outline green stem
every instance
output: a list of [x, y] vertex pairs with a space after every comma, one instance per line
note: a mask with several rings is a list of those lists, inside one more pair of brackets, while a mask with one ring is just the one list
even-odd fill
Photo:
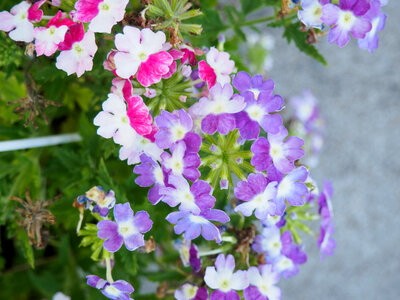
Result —
[[112, 269], [111, 264], [111, 259], [109, 255], [108, 254], [105, 258], [106, 262], [106, 278], [108, 282], [113, 283], [114, 281], [112, 277], [112, 272], [111, 274]]
[[276, 17], [274, 14], [273, 16], [265, 17], [252, 20], [248, 21], [242, 23], [237, 25], [238, 27], [251, 26], [256, 24], [261, 23], [272, 21], [276, 19]]

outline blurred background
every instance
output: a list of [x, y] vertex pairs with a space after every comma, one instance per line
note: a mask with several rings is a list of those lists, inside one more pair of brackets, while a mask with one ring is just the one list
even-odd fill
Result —
[[335, 254], [321, 262], [313, 239], [306, 241], [309, 261], [301, 267], [299, 275], [282, 281], [283, 299], [327, 300], [332, 299], [398, 299], [400, 294], [400, 88], [400, 2], [393, 0], [383, 9], [388, 16], [385, 30], [380, 33], [380, 46], [374, 54], [359, 49], [357, 43], [353, 40], [344, 48], [340, 49], [335, 45], [329, 45], [326, 38], [321, 39], [318, 48], [328, 61], [329, 66], [325, 67], [300, 53], [293, 44], [289, 45], [280, 37], [281, 31], [267, 29], [267, 33], [275, 36], [275, 47], [271, 52], [274, 63], [270, 73], [276, 84], [277, 93], [287, 97], [301, 93], [303, 88], [309, 88], [319, 100], [321, 113], [327, 122], [325, 144], [320, 155], [319, 165], [312, 170], [315, 179], [321, 184], [324, 178], [332, 180], [334, 189], [333, 201], [337, 248]]

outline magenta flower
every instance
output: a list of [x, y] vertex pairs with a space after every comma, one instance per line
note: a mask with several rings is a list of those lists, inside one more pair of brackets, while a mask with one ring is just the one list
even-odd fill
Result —
[[134, 291], [134, 289], [131, 284], [123, 280], [118, 280], [112, 283], [105, 280], [94, 275], [86, 275], [87, 280], [87, 284], [91, 286], [100, 290], [103, 294], [105, 296], [110, 299], [127, 300], [131, 299], [129, 295]]
[[244, 299], [247, 300], [281, 300], [281, 291], [279, 287], [275, 286], [280, 280], [280, 275], [272, 269], [272, 265], [262, 264], [259, 268], [255, 267], [250, 267], [247, 272], [248, 277], [250, 286], [244, 290]]
[[222, 223], [227, 223], [230, 219], [226, 213], [220, 210], [214, 209], [209, 209], [207, 210], [202, 210], [198, 216], [192, 213], [183, 211], [173, 212], [169, 214], [166, 218], [166, 220], [173, 224], [177, 224], [174, 228], [175, 233], [178, 234], [184, 233], [184, 238], [188, 240], [192, 240], [196, 238], [201, 234], [205, 240], [216, 240], [217, 244], [221, 242], [221, 235], [219, 229], [212, 223], [209, 221], [216, 221]]
[[130, 0], [80, 0], [75, 3], [75, 7], [76, 11], [75, 16], [76, 20], [83, 22], [90, 22], [89, 26], [89, 30], [94, 31], [92, 32], [110, 33], [112, 28], [115, 24], [123, 19], [125, 13], [125, 9], [129, 1]]
[[173, 62], [173, 57], [167, 52], [162, 50], [166, 39], [164, 32], [159, 31], [155, 33], [147, 28], [140, 30], [137, 28], [129, 26], [125, 26], [123, 29], [123, 34], [120, 33], [115, 36], [115, 44], [118, 51], [115, 55], [114, 60], [116, 68], [116, 72], [118, 76], [128, 79], [132, 76], [136, 75], [139, 83], [146, 87], [158, 82], [161, 80], [162, 76], [169, 72], [169, 67]]
[[59, 43], [58, 47], [61, 52], [57, 59], [56, 66], [57, 68], [65, 71], [69, 75], [76, 73], [77, 77], [79, 77], [86, 71], [92, 70], [93, 64], [93, 57], [97, 50], [97, 47], [95, 41], [95, 36], [93, 32], [89, 31], [85, 33], [84, 28], [82, 23], [77, 23], [70, 26], [69, 30], [66, 34], [63, 42]]
[[322, 7], [322, 15], [321, 19], [325, 24], [329, 26], [333, 25], [329, 32], [328, 39], [329, 43], [336, 43], [340, 47], [344, 47], [350, 40], [350, 32], [354, 38], [364, 38], [367, 32], [371, 31], [372, 26], [369, 20], [364, 17], [370, 7], [369, 0], [340, 0], [339, 6], [334, 4], [328, 3]]
[[196, 215], [200, 214], [201, 210], [205, 210], [209, 209], [213, 207], [215, 203], [215, 198], [211, 195], [212, 189], [210, 185], [206, 182], [202, 180], [197, 181], [193, 183], [190, 188], [189, 184], [183, 177], [175, 175], [169, 175], [168, 178], [168, 182], [170, 186], [160, 188], [160, 194], [163, 195], [162, 201], [166, 203], [172, 207], [174, 207], [180, 204], [179, 209], [180, 211], [191, 212]]
[[277, 207], [277, 215], [283, 215], [286, 205], [286, 201], [293, 206], [303, 206], [309, 194], [309, 190], [305, 184], [305, 182], [308, 176], [308, 172], [304, 165], [293, 170], [284, 177], [279, 183], [277, 190], [277, 194], [275, 199]]
[[123, 243], [129, 251], [133, 251], [139, 247], [144, 246], [144, 240], [143, 233], [148, 232], [151, 228], [153, 223], [149, 217], [149, 214], [145, 211], [138, 211], [135, 216], [128, 202], [124, 204], [117, 204], [114, 208], [114, 217], [116, 221], [104, 220], [100, 221], [97, 225], [98, 230], [97, 234], [100, 239], [106, 239], [103, 245], [106, 250], [110, 252], [115, 252], [119, 250]]
[[198, 287], [189, 283], [185, 283], [185, 284], [175, 291], [174, 295], [177, 300], [207, 300], [208, 298], [208, 292], [206, 288], [204, 287]]
[[28, 20], [32, 22], [40, 22], [43, 16], [43, 11], [39, 8], [47, 1], [45, 0], [41, 0], [36, 2], [28, 9]]
[[226, 258], [224, 254], [219, 254], [215, 262], [215, 267], [211, 266], [206, 268], [204, 279], [205, 283], [212, 289], [216, 290], [210, 295], [210, 300], [239, 300], [240, 298], [239, 294], [235, 291], [246, 289], [249, 285], [249, 281], [247, 276], [247, 272], [241, 270], [234, 272], [235, 266], [235, 262], [234, 257], [230, 254], [226, 256]]
[[200, 156], [196, 153], [187, 153], [187, 149], [186, 145], [184, 141], [179, 141], [171, 146], [170, 149], [172, 155], [166, 152], [161, 154], [162, 164], [163, 168], [169, 173], [180, 176], [182, 175], [189, 180], [196, 181], [200, 177], [200, 173], [198, 169], [201, 163]]
[[381, 4], [379, 0], [372, 0], [370, 3], [371, 6], [368, 12], [363, 16], [371, 22], [372, 26], [371, 30], [366, 34], [365, 38], [358, 40], [358, 44], [361, 49], [368, 49], [371, 54], [374, 50], [378, 48], [379, 40], [379, 36], [378, 38], [377, 32], [383, 30], [385, 26], [387, 16], [381, 10]]
[[130, 124], [135, 131], [140, 135], [144, 136], [150, 134], [153, 129], [152, 118], [147, 107], [144, 103], [142, 98], [139, 96], [134, 96], [126, 99], [127, 105], [127, 115], [129, 119]]
[[158, 203], [163, 197], [160, 193], [160, 188], [164, 187], [165, 183], [165, 175], [160, 165], [150, 157], [143, 153], [140, 157], [142, 164], [134, 166], [133, 173], [140, 175], [135, 179], [135, 183], [142, 187], [146, 187], [153, 186], [148, 192], [148, 198], [150, 202], [154, 205]]
[[2, 31], [9, 32], [9, 36], [12, 40], [16, 41], [20, 41], [28, 43], [32, 41], [34, 37], [34, 28], [33, 24], [29, 21], [28, 16], [28, 11], [31, 5], [28, 1], [23, 1], [18, 4], [12, 7], [11, 12], [5, 11], [0, 12], [0, 30]]
[[240, 181], [237, 186], [234, 190], [235, 196], [239, 199], [246, 202], [238, 205], [235, 209], [236, 212], [240, 212], [246, 216], [250, 216], [254, 212], [255, 216], [259, 219], [263, 219], [267, 217], [267, 215], [274, 215], [276, 211], [276, 205], [274, 201], [277, 192], [276, 188], [277, 182], [268, 182], [267, 178], [263, 174], [260, 173], [256, 174], [250, 174], [247, 179], [247, 181]]
[[193, 121], [190, 115], [183, 109], [170, 113], [166, 111], [162, 111], [161, 114], [155, 117], [155, 121], [159, 129], [159, 130], [155, 135], [155, 143], [162, 149], [170, 148], [172, 144], [177, 142], [183, 140], [185, 141], [188, 152], [198, 152], [200, 148], [201, 142], [201, 138], [197, 134], [190, 132], [193, 127]]
[[222, 86], [217, 82], [210, 90], [210, 98], [203, 97], [189, 109], [193, 115], [204, 117], [201, 123], [201, 127], [202, 131], [209, 134], [213, 134], [217, 131], [223, 135], [227, 134], [235, 128], [235, 119], [234, 114], [239, 112], [245, 108], [244, 98], [236, 94], [234, 96], [231, 84], [226, 84]]
[[271, 79], [267, 79], [265, 82], [262, 75], [256, 75], [252, 77], [247, 73], [243, 71], [239, 71], [232, 81], [233, 86], [237, 89], [246, 100], [258, 100], [260, 95], [261, 97], [260, 99], [270, 98], [272, 96], [274, 87], [274, 81]]
[[71, 20], [66, 18], [61, 20], [63, 12], [59, 11], [52, 19], [50, 19], [46, 27], [37, 27], [34, 32], [35, 38], [35, 47], [37, 56], [43, 55], [50, 56], [55, 53], [58, 48], [58, 44], [64, 41], [65, 35], [69, 27], [75, 23]]
[[230, 60], [230, 56], [227, 52], [219, 51], [213, 46], [209, 51], [206, 56], [206, 61], [208, 62], [202, 61], [199, 62], [199, 77], [203, 80], [207, 82], [209, 88], [213, 87], [217, 83], [222, 85], [230, 83], [230, 79], [229, 74], [231, 74], [234, 68], [234, 61]]
[[268, 134], [268, 141], [263, 137], [258, 138], [250, 148], [254, 155], [251, 161], [251, 163], [257, 171], [263, 171], [267, 169], [272, 162], [278, 171], [285, 174], [289, 172], [295, 168], [294, 161], [303, 157], [305, 152], [301, 148], [304, 144], [303, 140], [297, 137], [290, 137], [286, 138], [288, 134], [287, 130], [282, 126], [278, 134]]

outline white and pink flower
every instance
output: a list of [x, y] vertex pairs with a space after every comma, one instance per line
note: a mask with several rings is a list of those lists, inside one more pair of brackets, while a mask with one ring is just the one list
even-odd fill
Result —
[[92, 32], [110, 33], [112, 28], [115, 24], [123, 19], [125, 13], [125, 9], [129, 1], [130, 0], [79, 0], [75, 5], [76, 12], [75, 16], [76, 20], [83, 22], [90, 22], [89, 26], [89, 30], [94, 31]]
[[57, 68], [65, 71], [69, 75], [76, 73], [79, 78], [85, 71], [90, 71], [93, 66], [93, 57], [97, 50], [97, 46], [95, 42], [95, 36], [92, 31], [84, 32], [83, 23], [77, 23], [69, 27], [69, 31], [65, 35], [64, 41], [59, 44], [57, 48], [62, 51], [57, 58], [56, 66]]
[[74, 24], [72, 20], [68, 19], [62, 19], [62, 13], [60, 10], [48, 23], [45, 27], [39, 27], [35, 28], [34, 34], [35, 38], [35, 48], [38, 56], [43, 55], [50, 56], [55, 53], [58, 48], [58, 44], [64, 41], [65, 35], [68, 30], [68, 27]]
[[155, 33], [147, 28], [140, 30], [137, 28], [129, 26], [125, 26], [123, 30], [123, 34], [117, 34], [115, 38], [115, 44], [118, 51], [114, 57], [114, 61], [116, 68], [116, 72], [118, 76], [128, 79], [132, 76], [136, 75], [138, 80], [143, 86], [147, 87], [154, 83], [159, 82], [163, 76], [170, 72], [170, 66], [174, 61], [172, 56], [167, 52], [163, 50], [163, 46], [166, 40], [165, 34], [160, 31]]
[[28, 16], [28, 11], [31, 5], [31, 4], [26, 1], [23, 1], [16, 5], [11, 8], [11, 12], [5, 11], [0, 12], [0, 30], [2, 31], [9, 32], [9, 36], [12, 40], [16, 41], [20, 41], [28, 43], [32, 41], [34, 37], [34, 29], [33, 24], [29, 21]]

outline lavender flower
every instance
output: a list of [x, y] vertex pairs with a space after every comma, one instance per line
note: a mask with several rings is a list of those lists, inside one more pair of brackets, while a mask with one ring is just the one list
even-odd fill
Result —
[[304, 182], [305, 182], [308, 176], [308, 172], [304, 165], [293, 170], [284, 177], [280, 182], [277, 188], [276, 202], [277, 206], [277, 214], [282, 215], [286, 207], [285, 200], [292, 206], [300, 206], [304, 205], [306, 198], [309, 193], [308, 189]]
[[198, 215], [185, 211], [171, 212], [166, 218], [166, 220], [173, 224], [177, 224], [174, 228], [176, 234], [180, 234], [184, 232], [184, 238], [188, 240], [192, 240], [196, 238], [201, 234], [206, 240], [216, 240], [217, 243], [221, 242], [221, 236], [220, 232], [216, 226], [209, 221], [217, 221], [221, 223], [227, 223], [230, 219], [226, 213], [220, 210], [214, 209], [207, 209], [209, 210], [204, 210]]
[[365, 38], [367, 32], [371, 30], [372, 26], [369, 20], [363, 16], [366, 14], [370, 7], [368, 0], [340, 0], [339, 6], [329, 3], [322, 7], [322, 15], [321, 19], [327, 26], [333, 25], [329, 32], [328, 39], [329, 43], [336, 43], [340, 47], [344, 47], [350, 40], [350, 32], [354, 38]]
[[178, 300], [207, 300], [208, 298], [208, 292], [206, 288], [204, 287], [198, 287], [189, 283], [185, 283], [185, 284], [181, 286], [181, 288], [176, 290], [174, 294], [175, 298]]
[[321, 227], [327, 227], [331, 222], [333, 215], [333, 211], [332, 207], [331, 200], [330, 200], [333, 194], [333, 190], [332, 183], [328, 181], [324, 181], [323, 189], [318, 199], [319, 211], [320, 216], [321, 214]]
[[233, 95], [233, 90], [231, 85], [227, 83], [223, 86], [217, 82], [210, 90], [210, 98], [203, 97], [190, 108], [191, 114], [205, 117], [201, 123], [201, 127], [202, 131], [209, 134], [213, 134], [217, 131], [221, 134], [226, 135], [235, 128], [235, 117], [232, 115], [243, 110], [245, 106], [244, 98], [238, 95]]
[[210, 194], [212, 189], [210, 185], [206, 182], [201, 180], [194, 183], [190, 188], [189, 184], [183, 177], [175, 175], [169, 175], [168, 182], [172, 187], [164, 187], [160, 188], [160, 194], [164, 196], [162, 201], [166, 203], [172, 207], [176, 206], [180, 204], [179, 210], [184, 211], [191, 212], [197, 215], [199, 214], [201, 209], [209, 209], [213, 207], [215, 202], [215, 198]]
[[265, 264], [260, 266], [259, 268], [255, 267], [250, 267], [247, 273], [248, 278], [250, 286], [244, 290], [244, 300], [277, 300], [281, 299], [281, 291], [279, 287], [274, 285], [279, 282], [280, 278], [280, 274], [273, 270], [272, 265]]
[[267, 217], [267, 215], [274, 215], [276, 211], [276, 205], [273, 200], [276, 196], [277, 191], [276, 188], [277, 182], [268, 182], [264, 175], [260, 173], [256, 174], [249, 174], [247, 181], [240, 181], [234, 191], [236, 197], [241, 200], [246, 201], [246, 202], [239, 205], [235, 208], [235, 211], [243, 213], [246, 216], [250, 216], [255, 209], [254, 215], [259, 219], [263, 219]]
[[246, 100], [254, 101], [258, 99], [263, 99], [272, 97], [274, 86], [274, 81], [271, 79], [264, 81], [262, 75], [255, 75], [252, 79], [249, 74], [243, 71], [239, 71], [232, 81], [233, 86], [237, 89]]
[[247, 276], [247, 272], [241, 270], [234, 272], [235, 264], [234, 258], [230, 253], [226, 258], [224, 254], [219, 254], [215, 262], [215, 268], [214, 266], [206, 268], [204, 279], [205, 283], [212, 289], [216, 290], [211, 295], [210, 300], [239, 300], [240, 297], [236, 291], [244, 289], [248, 287], [249, 283]]
[[151, 229], [153, 223], [149, 217], [149, 214], [145, 211], [138, 211], [135, 216], [128, 202], [124, 204], [117, 204], [114, 209], [114, 216], [116, 222], [108, 220], [102, 220], [97, 224], [98, 232], [97, 234], [100, 239], [106, 239], [103, 245], [106, 250], [110, 252], [115, 252], [119, 250], [124, 242], [128, 251], [132, 251], [144, 245], [144, 239], [143, 234]]
[[201, 161], [199, 155], [196, 153], [186, 153], [186, 145], [184, 141], [179, 141], [171, 146], [170, 150], [172, 155], [166, 152], [161, 155], [162, 163], [164, 169], [174, 175], [183, 175], [188, 179], [192, 181], [196, 180], [200, 177], [200, 173], [198, 169], [197, 169], [200, 165]]
[[128, 300], [131, 299], [129, 295], [134, 291], [134, 289], [131, 284], [123, 280], [119, 280], [111, 283], [94, 275], [86, 275], [87, 280], [87, 284], [91, 286], [100, 290], [103, 294], [105, 296], [110, 299]]
[[165, 182], [165, 175], [160, 165], [156, 162], [150, 157], [143, 153], [140, 157], [142, 164], [134, 166], [133, 173], [140, 175], [135, 179], [136, 184], [142, 187], [146, 187], [153, 186], [148, 193], [148, 198], [150, 202], [154, 205], [158, 203], [163, 197], [159, 192], [160, 188], [164, 187]]
[[325, 254], [326, 255], [332, 255], [334, 254], [334, 250], [336, 247], [336, 243], [332, 236], [334, 232], [334, 227], [332, 222], [328, 226], [324, 227], [321, 226], [320, 231], [320, 235], [317, 242], [318, 246], [320, 249], [321, 255], [321, 259], [323, 259]]
[[278, 257], [281, 253], [282, 246], [280, 229], [275, 226], [271, 227], [265, 227], [262, 231], [261, 235], [257, 235], [252, 246], [253, 250], [261, 254], [263, 253], [268, 255], [268, 257], [273, 258]]

